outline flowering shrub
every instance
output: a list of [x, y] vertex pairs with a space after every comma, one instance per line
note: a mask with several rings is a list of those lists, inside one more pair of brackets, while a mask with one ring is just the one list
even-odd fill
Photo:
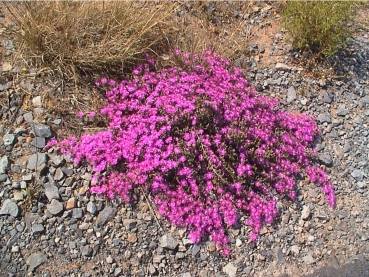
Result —
[[132, 80], [125, 80], [117, 84], [104, 78], [96, 85], [103, 85], [110, 89], [106, 93], [107, 105], [99, 112], [107, 117], [110, 123], [106, 131], [94, 134], [84, 135], [78, 140], [74, 137], [58, 143], [64, 153], [73, 155], [75, 164], [85, 159], [93, 166], [95, 174], [92, 192], [106, 194], [111, 198], [119, 196], [128, 202], [134, 188], [140, 186], [151, 193], [159, 213], [167, 218], [174, 225], [189, 228], [189, 238], [194, 242], [198, 242], [208, 234], [216, 245], [228, 256], [229, 250], [226, 229], [236, 223], [242, 214], [249, 216], [245, 223], [251, 227], [250, 240], [256, 240], [263, 223], [271, 223], [277, 214], [276, 204], [278, 197], [296, 198], [296, 175], [305, 172], [312, 182], [320, 184], [330, 203], [334, 207], [334, 192], [325, 172], [312, 163], [316, 153], [310, 148], [318, 132], [315, 121], [307, 115], [288, 113], [277, 109], [278, 100], [257, 95], [244, 78], [240, 69], [229, 67], [228, 62], [210, 51], [205, 52], [201, 58], [176, 51], [183, 60], [183, 68], [175, 67], [162, 69], [151, 60], [135, 69]]

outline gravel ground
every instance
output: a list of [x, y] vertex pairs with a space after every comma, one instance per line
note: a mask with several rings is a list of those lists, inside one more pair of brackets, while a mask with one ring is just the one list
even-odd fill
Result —
[[[76, 166], [72, 164], [70, 158], [59, 154], [53, 150], [44, 150], [45, 143], [62, 129], [65, 118], [45, 112], [43, 98], [39, 95], [48, 81], [27, 76], [8, 81], [4, 76], [19, 75], [20, 69], [12, 65], [11, 56], [15, 50], [12, 41], [1, 35], [3, 52], [0, 85], [0, 92], [7, 100], [0, 110], [0, 276], [192, 276], [208, 277], [275, 276], [369, 276], [369, 216], [368, 167], [369, 153], [369, 34], [361, 30], [351, 39], [347, 48], [334, 58], [341, 67], [335, 77], [312, 77], [297, 63], [299, 54], [290, 52], [291, 46], [283, 41], [285, 34], [277, 25], [278, 17], [270, 6], [263, 3], [250, 14], [236, 15], [247, 19], [256, 29], [263, 30], [252, 38], [247, 58], [239, 59], [236, 64], [244, 68], [248, 79], [260, 93], [280, 98], [282, 109], [316, 115], [323, 137], [315, 146], [319, 153], [319, 162], [326, 168], [335, 187], [337, 198], [337, 208], [329, 208], [319, 189], [311, 184], [300, 182], [299, 186], [300, 194], [296, 202], [284, 202], [279, 204], [280, 216], [273, 225], [264, 227], [260, 239], [255, 243], [247, 243], [247, 237], [250, 230], [243, 226], [229, 230], [232, 254], [227, 260], [219, 254], [212, 242], [206, 241], [200, 244], [192, 244], [187, 238], [186, 230], [174, 228], [152, 210], [148, 196], [141, 194], [131, 205], [90, 194], [88, 190], [91, 180], [91, 167], [87, 165]], [[25, 106], [20, 95], [21, 90], [32, 91], [32, 102]]]

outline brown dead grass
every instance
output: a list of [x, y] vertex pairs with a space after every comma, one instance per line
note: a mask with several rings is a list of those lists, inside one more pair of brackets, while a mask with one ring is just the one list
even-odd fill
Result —
[[[61, 73], [66, 80], [77, 80], [83, 73], [99, 75], [121, 76], [122, 72], [127, 72], [136, 64], [143, 60], [143, 52], [169, 60], [174, 49], [179, 48], [185, 51], [198, 54], [210, 47], [224, 57], [231, 59], [239, 55], [245, 48], [249, 35], [245, 30], [245, 22], [235, 18], [233, 12], [238, 11], [245, 12], [250, 8], [251, 2], [236, 2], [231, 4], [223, 2], [182, 1], [184, 2], [161, 1], [157, 2], [127, 1], [52, 1], [48, 2], [24, 1], [22, 2], [4, 2], [7, 16], [14, 25], [12, 29], [17, 36], [18, 48], [22, 59], [30, 65], [39, 68], [45, 67]], [[185, 11], [184, 15], [178, 15], [178, 11]], [[214, 22], [214, 18], [222, 19]]]
[[[189, 12], [177, 19], [177, 32], [171, 33], [169, 42], [172, 49], [179, 49], [194, 54], [199, 54], [210, 48], [219, 54], [223, 57], [232, 61], [240, 57], [247, 48], [251, 32], [246, 23], [246, 21], [241, 18], [236, 19], [235, 14], [243, 15], [249, 12], [252, 6], [252, 1], [240, 2], [224, 2], [194, 1], [187, 5]], [[183, 5], [181, 8], [184, 9]]]
[[101, 1], [97, 2], [71, 1], [53, 1], [47, 2], [25, 1], [19, 3], [13, 2], [5, 3], [8, 17], [18, 27], [14, 30], [18, 37], [19, 49], [23, 58], [38, 67], [47, 66], [54, 70], [58, 70], [67, 79], [75, 78], [77, 73], [106, 72], [119, 70], [135, 63], [142, 58], [141, 53], [152, 52], [156, 49], [162, 47], [165, 40], [166, 21], [170, 18], [178, 5], [177, 3], [163, 1], [157, 4], [151, 2], [131, 1]]

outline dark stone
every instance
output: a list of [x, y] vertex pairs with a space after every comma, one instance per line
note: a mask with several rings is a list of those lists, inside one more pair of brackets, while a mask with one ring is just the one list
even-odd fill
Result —
[[50, 126], [43, 124], [36, 123], [35, 125], [34, 123], [34, 130], [35, 134], [37, 137], [46, 138], [51, 138], [53, 135]]
[[99, 214], [96, 221], [96, 225], [98, 226], [102, 226], [104, 225], [112, 219], [113, 219], [116, 213], [117, 209], [110, 206], [109, 206], [105, 208], [99, 213]]
[[36, 137], [36, 139], [35, 137], [31, 143], [31, 145], [40, 149], [44, 148], [46, 144], [46, 139], [41, 137]]

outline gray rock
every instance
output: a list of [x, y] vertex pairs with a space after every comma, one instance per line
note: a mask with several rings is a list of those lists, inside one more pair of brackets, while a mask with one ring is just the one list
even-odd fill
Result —
[[322, 144], [318, 143], [314, 146], [314, 149], [318, 152], [324, 149], [325, 148], [325, 144], [323, 142]]
[[297, 98], [296, 92], [294, 88], [295, 87], [289, 87], [287, 91], [287, 103], [291, 103], [293, 101]]
[[114, 261], [111, 255], [109, 255], [106, 259], [107, 263], [112, 264]]
[[77, 219], [81, 219], [83, 217], [83, 213], [82, 208], [75, 208], [71, 211], [73, 211], [72, 216], [73, 218]]
[[116, 213], [116, 208], [109, 206], [107, 207], [105, 207], [99, 214], [96, 221], [96, 225], [98, 226], [102, 226], [104, 225], [112, 219], [113, 219]]
[[331, 103], [332, 101], [332, 99], [328, 92], [325, 91], [323, 97], [323, 101], [326, 103]]
[[288, 66], [288, 65], [281, 63], [277, 63], [275, 67], [276, 70], [279, 71], [284, 71], [289, 72], [291, 71], [291, 67]]
[[61, 125], [60, 124], [62, 121], [62, 119], [55, 119], [53, 122], [53, 124], [57, 125]]
[[340, 119], [332, 119], [332, 124], [335, 128], [336, 127], [340, 125], [344, 123], [342, 122], [344, 122], [342, 118], [338, 118]]
[[93, 251], [89, 245], [83, 245], [85, 246], [81, 246], [80, 251], [81, 249], [81, 254], [84, 256], [91, 256], [93, 252]]
[[183, 259], [184, 259], [186, 255], [184, 254], [186, 253], [181, 252], [177, 252], [175, 256], [176, 260]]
[[54, 166], [59, 167], [64, 165], [65, 161], [64, 157], [61, 155], [55, 155], [51, 157], [51, 160]]
[[153, 255], [153, 263], [155, 264], [156, 263], [160, 263], [165, 257], [165, 255]]
[[164, 248], [170, 249], [172, 250], [176, 248], [178, 244], [177, 240], [171, 236], [166, 234], [167, 235], [163, 235], [160, 239], [160, 246]]
[[62, 172], [66, 174], [67, 176], [71, 176], [74, 172], [72, 169], [63, 167], [62, 169], [61, 167]]
[[9, 199], [5, 199], [2, 204], [2, 206], [0, 210], [0, 215], [10, 215], [14, 217], [17, 217], [19, 213], [19, 209], [16, 203]]
[[16, 189], [20, 189], [20, 183], [16, 181], [13, 181], [12, 184], [12, 188]]
[[200, 245], [198, 244], [194, 244], [192, 248], [192, 253], [191, 253], [194, 258], [199, 252], [200, 250]]
[[28, 270], [29, 272], [33, 272], [34, 270], [35, 269], [43, 263], [44, 263], [48, 260], [47, 255], [40, 253], [33, 253], [27, 258], [26, 263], [27, 263], [29, 267]]
[[29, 227], [35, 222], [38, 220], [39, 220], [40, 216], [37, 214], [29, 212], [26, 212], [24, 218], [25, 224], [26, 222], [27, 227]]
[[351, 176], [357, 180], [360, 181], [362, 181], [364, 176], [363, 172], [359, 170], [355, 169], [352, 173], [351, 171]]
[[282, 249], [279, 247], [278, 246], [275, 250], [275, 256], [278, 263], [282, 263], [284, 261]]
[[[7, 40], [4, 44], [4, 45], [7, 50], [11, 50], [15, 48], [12, 40]], [[14, 70], [13, 71], [14, 73]]]
[[92, 201], [88, 202], [87, 207], [87, 211], [92, 214], [95, 215], [97, 211], [97, 209], [96, 205], [92, 202], [90, 202]]
[[116, 267], [114, 270], [114, 276], [116, 277], [121, 276], [122, 268], [120, 267]]
[[344, 108], [338, 108], [336, 112], [338, 116], [344, 116], [348, 114], [349, 112], [350, 111]]
[[151, 275], [154, 275], [156, 273], [156, 269], [152, 263], [149, 263], [148, 270]]
[[43, 177], [47, 175], [47, 169], [48, 169], [46, 164], [44, 163], [42, 163], [42, 164], [36, 167], [36, 170], [38, 178], [39, 178]]
[[363, 118], [362, 120], [361, 116], [356, 116], [354, 120], [355, 122], [356, 123], [361, 125], [362, 123], [363, 125]]
[[42, 224], [36, 224], [32, 225], [32, 233], [35, 234], [39, 234], [44, 232], [44, 228]]
[[19, 127], [14, 130], [14, 134], [17, 136], [21, 136], [22, 134], [26, 134], [27, 132], [27, 130], [26, 129], [22, 127]]
[[[17, 173], [17, 174], [21, 173], [21, 168], [17, 165], [12, 164], [11, 167], [11, 172], [13, 173]], [[1, 161], [0, 163], [1, 164]], [[0, 170], [1, 172], [1, 169]], [[0, 167], [1, 168], [1, 166]]]
[[250, 273], [251, 273], [252, 269], [252, 267], [251, 266], [248, 266], [243, 269], [244, 274], [245, 272], [248, 277]]
[[4, 146], [9, 146], [14, 144], [15, 140], [15, 136], [12, 134], [5, 134], [3, 137]]
[[123, 226], [125, 226], [125, 227], [128, 231], [136, 227], [137, 221], [133, 219], [124, 219], [123, 222]]
[[367, 184], [364, 182], [359, 182], [358, 181], [357, 186], [359, 189], [363, 189], [367, 187]]
[[37, 137], [35, 138], [34, 138], [30, 144], [31, 145], [40, 149], [44, 148], [46, 144], [46, 139], [41, 137]]
[[0, 160], [0, 174], [6, 174], [7, 172], [7, 170], [9, 166], [9, 160], [7, 156], [5, 154]]
[[37, 96], [32, 99], [32, 103], [34, 107], [38, 107], [38, 108], [42, 106], [42, 101], [41, 96]]
[[63, 179], [64, 175], [63, 171], [59, 168], [57, 168], [53, 177], [53, 178], [55, 181], [59, 181]]
[[50, 126], [43, 124], [36, 123], [33, 127], [34, 129], [35, 134], [37, 137], [48, 138], [52, 137], [53, 135]]
[[322, 210], [320, 209], [316, 209], [315, 212], [315, 217], [321, 220], [329, 220], [329, 216]]
[[8, 82], [8, 83], [4, 85], [2, 84], [0, 84], [0, 91], [2, 91], [6, 90], [10, 88], [12, 83], [10, 82]]
[[319, 155], [319, 161], [320, 161], [326, 165], [328, 166], [332, 165], [332, 159], [327, 155]]
[[346, 154], [349, 150], [350, 152], [351, 146], [350, 142], [346, 141], [344, 147], [343, 145], [343, 150]]
[[6, 174], [1, 174], [0, 177], [0, 182], [4, 182], [8, 179], [8, 175]]
[[310, 255], [305, 255], [307, 256], [302, 257], [302, 259], [305, 263], [309, 265], [315, 263], [315, 262], [314, 258]]
[[62, 203], [61, 203], [57, 200], [56, 199], [52, 199], [50, 204], [47, 205], [47, 209], [52, 215], [56, 215], [63, 211], [63, 207]]
[[311, 211], [309, 205], [305, 205], [304, 204], [303, 209], [301, 213], [301, 218], [304, 220], [308, 219], [310, 215]]
[[23, 114], [24, 120], [28, 123], [32, 123], [33, 121], [33, 114], [30, 112]]
[[236, 246], [239, 247], [242, 245], [242, 240], [241, 240], [238, 238], [236, 238]]
[[25, 181], [21, 181], [20, 184], [20, 188], [22, 189], [26, 189], [27, 187], [27, 183]]
[[334, 152], [336, 157], [339, 159], [341, 159], [343, 157], [344, 153], [345, 153], [344, 148], [337, 144], [336, 143], [333, 147]]
[[337, 138], [338, 136], [337, 131], [334, 129], [326, 135], [328, 136], [326, 137]]
[[33, 177], [33, 176], [32, 172], [31, 174], [27, 174], [22, 176], [22, 180], [25, 182], [27, 182], [32, 181]]
[[237, 267], [233, 265], [233, 263], [229, 262], [231, 263], [229, 263], [225, 266], [222, 269], [222, 270], [227, 276], [232, 277], [236, 277], [237, 272], [238, 268]]
[[317, 121], [319, 121], [321, 123], [328, 122], [326, 123], [331, 123], [331, 116], [327, 114], [319, 114], [317, 117]]
[[59, 199], [60, 197], [58, 189], [55, 185], [50, 183], [46, 183], [44, 186], [44, 192], [50, 202], [53, 199]]
[[296, 255], [298, 255], [300, 251], [300, 247], [296, 245], [294, 245], [290, 247], [291, 252], [292, 252]]
[[36, 167], [41, 165], [42, 164], [46, 164], [47, 160], [48, 157], [46, 153], [38, 153], [31, 155], [28, 161], [27, 168], [31, 170], [37, 169], [36, 168]]
[[34, 108], [33, 111], [34, 114], [39, 115], [43, 114], [44, 112], [45, 111], [41, 108]]
[[362, 103], [365, 105], [365, 104], [368, 105], [369, 103], [369, 97], [366, 96], [366, 97], [361, 98]]

